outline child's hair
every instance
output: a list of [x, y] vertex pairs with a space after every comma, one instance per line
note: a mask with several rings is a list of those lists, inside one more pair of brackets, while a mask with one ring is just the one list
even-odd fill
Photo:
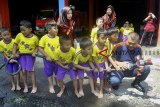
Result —
[[60, 21], [60, 24], [67, 24], [68, 25], [67, 13], [71, 10], [72, 10], [71, 7], [67, 6], [63, 7], [63, 9], [61, 11], [61, 13], [59, 17]]
[[136, 33], [136, 32], [132, 32], [128, 34], [128, 39], [133, 40], [131, 41], [138, 42], [139, 40], [139, 34]]
[[47, 31], [50, 29], [52, 28], [50, 27], [57, 26], [57, 24], [53, 19], [52, 21], [46, 22], [45, 27]]
[[133, 27], [133, 23], [130, 23], [130, 27]]
[[106, 35], [106, 30], [103, 28], [102, 28], [98, 30], [97, 33], [97, 38], [102, 34]]
[[97, 24], [99, 20], [104, 20], [102, 19], [104, 18], [100, 17], [96, 19], [96, 22]]
[[82, 38], [82, 40], [80, 42], [80, 47], [81, 49], [85, 49], [87, 47], [92, 45], [92, 40], [91, 42], [90, 38], [84, 37], [86, 38]]
[[8, 28], [2, 28], [0, 32], [2, 33], [0, 34], [2, 34], [7, 31], [8, 32], [10, 32], [10, 29]]
[[108, 29], [107, 30], [106, 34], [109, 36], [113, 34], [114, 33], [118, 33], [118, 29], [114, 27], [112, 27]]
[[70, 38], [67, 36], [61, 36], [59, 39], [60, 44], [63, 44], [64, 41], [70, 41]]
[[22, 20], [20, 23], [20, 26], [25, 26], [27, 28], [32, 28], [32, 26], [31, 22], [26, 20]]

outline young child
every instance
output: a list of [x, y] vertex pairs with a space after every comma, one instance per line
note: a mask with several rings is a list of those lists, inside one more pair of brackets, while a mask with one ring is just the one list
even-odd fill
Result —
[[49, 33], [45, 35], [40, 39], [39, 46], [39, 51], [45, 56], [44, 63], [44, 75], [48, 78], [49, 86], [49, 92], [51, 93], [55, 93], [53, 82], [53, 72], [56, 76], [57, 68], [57, 66], [55, 62], [55, 54], [54, 54], [56, 49], [59, 47], [59, 37], [57, 35], [58, 31], [56, 22], [54, 21], [50, 21], [46, 23], [46, 29], [48, 32]]
[[122, 28], [121, 26], [120, 32], [121, 30], [123, 42], [125, 42], [127, 39], [127, 37], [130, 32], [134, 32], [133, 24], [131, 28], [131, 25], [127, 20]]
[[[97, 79], [99, 76], [100, 80], [100, 89], [99, 93], [98, 98], [102, 98], [103, 96], [103, 84], [104, 84], [103, 82], [105, 74], [105, 72], [108, 68], [108, 63], [107, 58], [101, 55], [100, 52], [106, 49], [107, 49], [106, 42], [107, 38], [105, 29], [99, 29], [97, 33], [97, 40], [98, 40], [94, 45], [93, 50], [93, 54], [92, 54], [94, 62], [94, 64], [98, 70], [98, 72], [94, 72], [93, 74], [94, 80], [94, 84], [96, 88]], [[106, 51], [102, 53], [105, 55], [107, 55]]]
[[117, 28], [113, 27], [114, 28], [109, 28], [107, 31], [107, 38], [106, 45], [108, 46], [108, 50], [107, 51], [108, 55], [112, 54], [112, 51], [114, 47], [119, 41], [118, 38], [119, 40], [119, 33]]
[[[10, 29], [2, 29], [2, 36], [3, 40], [1, 41], [0, 42], [1, 50], [3, 54], [4, 58], [4, 62], [6, 62], [11, 58], [12, 54], [12, 51], [15, 40], [11, 38], [11, 34], [9, 30]], [[18, 69], [18, 64], [14, 63], [14, 62], [18, 60], [14, 59], [11, 59], [13, 60], [10, 60], [10, 62], [7, 66], [7, 72], [12, 73], [16, 72]], [[10, 76], [11, 81], [12, 85], [12, 86], [11, 90], [13, 91], [17, 90], [21, 90], [19, 79], [19, 74], [20, 73], [16, 74], [16, 85], [15, 87], [14, 76]]]
[[[111, 69], [113, 64], [113, 68], [114, 68], [118, 71], [120, 71], [121, 70], [119, 66], [116, 64], [112, 58], [113, 50], [115, 46], [119, 41], [118, 38], [119, 40], [119, 32], [117, 28], [113, 27], [111, 29], [110, 27], [107, 31], [107, 37], [108, 37], [106, 42], [107, 50], [108, 48], [107, 53], [108, 59], [110, 63], [108, 65], [110, 69], [111, 66]], [[104, 78], [104, 89], [109, 92], [111, 92], [111, 88], [109, 84], [108, 83], [107, 78]], [[109, 73], [111, 72], [107, 72], [106, 74], [105, 72], [105, 77], [107, 77], [108, 73]]]
[[18, 34], [15, 39], [15, 42], [13, 50], [13, 57], [17, 57], [17, 49], [19, 52], [19, 60], [22, 67], [22, 75], [24, 86], [24, 91], [22, 92], [27, 93], [28, 91], [27, 77], [27, 73], [28, 71], [31, 77], [32, 83], [32, 89], [31, 93], [36, 93], [37, 91], [36, 79], [35, 74], [34, 67], [35, 69], [35, 54], [37, 53], [38, 49], [38, 40], [37, 36], [32, 33], [32, 27], [31, 22], [27, 21], [28, 20], [24, 20], [20, 22], [20, 29], [21, 33]]
[[59, 83], [60, 89], [59, 94], [58, 92], [57, 97], [61, 97], [62, 93], [63, 94], [65, 87], [63, 83], [63, 79], [64, 79], [66, 73], [68, 72], [73, 82], [73, 84], [75, 91], [76, 96], [79, 98], [80, 96], [77, 90], [77, 81], [75, 71], [73, 70], [73, 66], [72, 62], [75, 54], [75, 50], [72, 46], [71, 48], [72, 44], [70, 38], [67, 36], [61, 36], [60, 39], [60, 46], [55, 52], [55, 59], [58, 65], [57, 75], [57, 79]]
[[75, 55], [73, 62], [75, 67], [77, 71], [77, 75], [79, 79], [78, 78], [79, 86], [79, 93], [80, 97], [84, 96], [83, 87], [83, 81], [84, 75], [84, 71], [86, 72], [88, 77], [89, 77], [89, 80], [91, 88], [91, 92], [95, 95], [97, 96], [99, 94], [95, 91], [93, 83], [93, 68], [92, 70], [90, 66], [93, 66], [92, 59], [92, 50], [93, 52], [92, 41], [88, 38], [83, 38], [80, 42], [80, 50], [79, 48]]
[[103, 28], [103, 20], [100, 16], [100, 18], [97, 18], [96, 23], [97, 26], [96, 27], [92, 29], [91, 33], [90, 37], [91, 35], [91, 39], [93, 43], [96, 43], [97, 41], [97, 31], [101, 28]]

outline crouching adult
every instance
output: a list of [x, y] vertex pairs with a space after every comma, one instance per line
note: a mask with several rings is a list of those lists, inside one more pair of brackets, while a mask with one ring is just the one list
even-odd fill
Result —
[[137, 58], [142, 59], [142, 51], [141, 46], [137, 43], [139, 43], [139, 35], [137, 33], [133, 32], [128, 35], [128, 38], [126, 42], [120, 43], [116, 45], [114, 50], [113, 51], [113, 58], [116, 64], [119, 68], [119, 70], [112, 71], [110, 74], [109, 78], [109, 82], [113, 89], [118, 89], [121, 82], [124, 77], [135, 77], [135, 79], [131, 84], [131, 86], [144, 93], [145, 95], [147, 91], [146, 90], [141, 84], [141, 82], [145, 80], [150, 72], [150, 67], [148, 65], [138, 66], [131, 68], [130, 69], [129, 65], [133, 65], [133, 64], [137, 63]]

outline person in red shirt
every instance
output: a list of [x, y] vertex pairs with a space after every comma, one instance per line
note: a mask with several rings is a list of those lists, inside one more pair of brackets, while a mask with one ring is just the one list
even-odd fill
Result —
[[72, 12], [73, 12], [71, 8], [67, 6], [63, 8], [59, 17], [58, 22], [57, 20], [58, 30], [58, 35], [61, 36], [65, 36], [63, 35], [68, 36], [69, 36], [70, 39], [73, 45], [73, 34], [75, 22], [72, 18], [73, 14]]
[[[155, 28], [155, 22], [156, 18], [154, 14], [153, 13], [149, 13], [148, 16], [142, 21], [146, 23], [144, 27], [144, 31], [141, 38], [140, 43], [141, 44], [143, 43], [143, 39], [145, 41], [145, 45], [151, 45], [153, 34], [154, 36]], [[147, 44], [148, 43], [150, 44]]]
[[106, 30], [111, 27], [115, 27], [116, 23], [116, 14], [114, 10], [113, 6], [110, 5], [107, 7], [106, 14], [102, 17], [104, 22], [104, 27]]

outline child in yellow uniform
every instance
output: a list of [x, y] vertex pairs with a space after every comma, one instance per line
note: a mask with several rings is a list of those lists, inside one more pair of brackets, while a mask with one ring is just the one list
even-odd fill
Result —
[[91, 88], [91, 92], [95, 95], [97, 96], [99, 94], [95, 91], [93, 83], [93, 69], [91, 69], [91, 66], [93, 66], [92, 59], [92, 55], [91, 57], [93, 49], [91, 48], [93, 48], [92, 45], [92, 41], [88, 38], [83, 38], [80, 42], [80, 50], [79, 48], [75, 55], [73, 62], [74, 62], [74, 66], [76, 67], [78, 80], [79, 82], [79, 93], [80, 97], [84, 96], [83, 87], [83, 81], [84, 75], [84, 71], [86, 72], [88, 77], [89, 77], [89, 80]]
[[122, 28], [121, 26], [120, 32], [121, 31], [123, 35], [122, 36], [123, 41], [124, 43], [127, 39], [128, 34], [132, 32], [134, 32], [133, 24], [131, 25], [127, 20]]
[[[113, 66], [117, 71], [121, 70], [119, 67], [119, 65], [118, 67], [112, 58], [112, 54], [114, 53], [112, 53], [115, 46], [119, 41], [118, 38], [119, 40], [119, 32], [117, 28], [113, 27], [114, 28], [109, 28], [107, 31], [107, 39], [106, 43], [107, 49], [107, 56], [110, 63], [109, 62], [109, 67], [112, 67], [113, 64]], [[104, 88], [105, 90], [110, 92], [111, 90], [111, 89], [110, 85], [109, 85], [107, 80], [105, 79], [107, 78], [104, 78]], [[106, 77], [108, 75], [106, 72], [105, 77]]]
[[[105, 72], [108, 68], [108, 62], [106, 56], [107, 58], [107, 54], [106, 52], [107, 50], [105, 49], [107, 49], [106, 42], [107, 39], [106, 32], [104, 29], [99, 29], [97, 33], [97, 40], [98, 40], [94, 45], [93, 50], [93, 54], [92, 54], [94, 62], [94, 64], [98, 70], [98, 72], [94, 72], [93, 75], [95, 86], [96, 88], [97, 79], [99, 76], [100, 80], [100, 89], [99, 93], [98, 98], [102, 98], [103, 96], [103, 82], [105, 74]], [[103, 55], [100, 54], [101, 50], [102, 51], [105, 50], [104, 52], [102, 52]]]
[[[0, 40], [1, 51], [3, 54], [4, 58], [4, 62], [7, 62], [12, 55], [12, 51], [15, 40], [11, 38], [11, 34], [9, 30], [10, 29], [2, 29], [2, 36], [3, 40], [1, 42]], [[14, 61], [18, 60], [16, 59], [12, 59], [14, 60], [10, 60], [10, 62], [7, 66], [7, 72], [12, 73], [16, 72], [18, 69], [18, 64], [14, 63]], [[14, 76], [10, 76], [11, 81], [12, 85], [12, 86], [11, 90], [13, 91], [22, 89], [21, 88], [19, 82], [19, 74], [20, 73], [16, 74], [16, 81], [17, 83], [15, 87]]]
[[35, 65], [35, 54], [37, 53], [38, 49], [38, 37], [32, 33], [32, 27], [31, 22], [24, 20], [20, 22], [20, 29], [21, 33], [20, 33], [16, 36], [15, 41], [13, 52], [13, 57], [17, 57], [17, 52], [19, 52], [19, 60], [22, 67], [22, 74], [24, 86], [24, 91], [22, 92], [26, 93], [28, 92], [27, 75], [27, 70], [30, 73], [32, 82], [32, 89], [31, 93], [36, 93], [37, 91], [36, 79], [35, 74], [35, 69], [34, 71]]
[[108, 46], [108, 50], [107, 51], [108, 55], [111, 55], [112, 53], [112, 51], [114, 47], [119, 41], [118, 38], [119, 40], [119, 33], [117, 28], [113, 27], [114, 28], [109, 28], [107, 31], [107, 38], [106, 45]]
[[49, 92], [51, 93], [55, 93], [53, 82], [53, 72], [56, 76], [57, 72], [57, 66], [55, 62], [55, 51], [59, 46], [59, 37], [57, 36], [58, 28], [57, 30], [57, 25], [55, 21], [50, 21], [46, 23], [46, 28], [48, 32], [49, 33], [45, 35], [40, 39], [39, 46], [39, 51], [45, 56], [44, 63], [44, 75], [48, 78], [49, 86]]
[[79, 94], [77, 90], [77, 81], [75, 71], [73, 69], [73, 63], [72, 63], [75, 53], [75, 49], [72, 47], [70, 46], [72, 46], [70, 38], [67, 36], [61, 36], [60, 39], [60, 46], [55, 52], [55, 59], [58, 65], [57, 75], [57, 79], [59, 83], [60, 88], [60, 92], [56, 95], [59, 97], [61, 97], [62, 93], [63, 94], [65, 87], [63, 83], [63, 79], [64, 79], [66, 73], [68, 72], [69, 75], [73, 82], [73, 84], [75, 91], [76, 96], [79, 98]]
[[113, 50], [116, 45], [119, 41], [118, 40], [119, 36], [119, 32], [118, 32], [117, 28], [112, 27], [114, 28], [109, 28], [107, 31], [107, 36], [108, 38], [106, 42], [106, 46], [108, 47], [107, 54], [109, 60], [113, 66], [116, 70], [120, 70], [120, 69], [115, 63], [112, 58]]
[[103, 28], [103, 20], [100, 16], [100, 18], [97, 18], [96, 23], [97, 26], [96, 27], [92, 29], [91, 33], [90, 37], [91, 35], [91, 39], [93, 43], [96, 43], [97, 41], [97, 31], [101, 28]]

